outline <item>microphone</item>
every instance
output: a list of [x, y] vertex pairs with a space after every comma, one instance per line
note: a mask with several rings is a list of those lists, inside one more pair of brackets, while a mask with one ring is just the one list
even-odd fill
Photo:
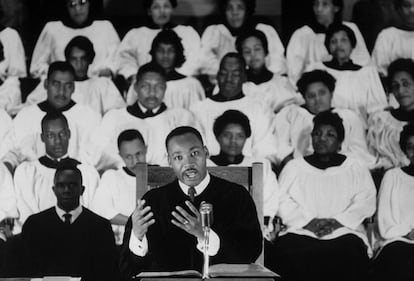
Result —
[[208, 203], [203, 201], [200, 206], [199, 213], [200, 211], [201, 218], [201, 222], [203, 229], [208, 229], [212, 226], [213, 222], [213, 208], [212, 204]]

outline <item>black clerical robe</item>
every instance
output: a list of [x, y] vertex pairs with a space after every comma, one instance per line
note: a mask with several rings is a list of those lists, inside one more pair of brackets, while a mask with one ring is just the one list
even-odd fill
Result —
[[109, 221], [101, 217], [84, 207], [78, 218], [71, 225], [66, 225], [58, 216], [54, 206], [42, 212], [33, 215], [29, 217], [23, 226], [22, 233], [22, 238], [24, 247], [25, 265], [25, 276], [34, 277], [53, 276], [65, 276], [82, 277], [82, 280], [105, 280], [112, 281], [117, 279], [117, 256], [112, 228]]
[[[142, 197], [151, 208], [155, 219], [155, 224], [150, 226], [146, 235], [148, 240], [148, 252], [145, 257], [140, 257], [131, 252], [129, 248], [129, 242], [131, 234], [132, 223], [130, 218], [126, 226], [120, 259], [121, 272], [125, 280], [129, 280], [133, 276], [142, 271], [172, 271], [190, 269], [201, 271], [203, 258], [201, 252], [196, 248], [197, 242], [196, 238], [171, 223], [173, 217], [171, 213], [178, 205], [189, 211], [184, 202], [190, 198], [181, 190], [177, 179], [166, 186], [151, 190]], [[201, 202], [205, 201], [213, 205], [214, 220], [211, 228], [220, 237], [220, 248], [217, 254], [209, 259], [211, 264], [224, 263], [254, 263], [262, 251], [262, 234], [256, 211], [255, 205], [247, 190], [242, 186], [211, 176], [210, 182], [204, 191], [195, 198], [195, 205], [198, 209]]]

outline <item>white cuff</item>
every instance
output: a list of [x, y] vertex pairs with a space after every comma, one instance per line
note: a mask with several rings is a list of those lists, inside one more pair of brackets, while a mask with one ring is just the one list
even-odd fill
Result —
[[129, 242], [129, 248], [131, 252], [138, 256], [143, 257], [147, 254], [148, 250], [148, 242], [146, 237], [145, 235], [142, 241], [141, 241], [136, 237], [132, 230], [131, 229], [131, 234]]
[[[209, 237], [209, 242], [208, 255], [211, 256], [215, 256], [219, 250], [220, 246], [220, 239], [216, 233], [211, 229], [210, 228]], [[198, 243], [197, 245], [197, 249], [202, 252], [203, 252], [204, 248], [204, 241], [199, 239], [197, 239]]]

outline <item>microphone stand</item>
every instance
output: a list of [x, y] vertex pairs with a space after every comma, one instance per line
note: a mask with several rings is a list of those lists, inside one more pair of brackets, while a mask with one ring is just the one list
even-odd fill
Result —
[[209, 257], [208, 253], [209, 241], [209, 236], [210, 228], [208, 227], [204, 227], [204, 240], [203, 255], [204, 259], [203, 260], [203, 271], [202, 278], [205, 279], [209, 279]]

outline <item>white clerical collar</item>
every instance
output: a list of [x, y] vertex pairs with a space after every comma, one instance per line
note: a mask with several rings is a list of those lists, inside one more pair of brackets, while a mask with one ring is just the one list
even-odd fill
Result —
[[[71, 217], [71, 223], [72, 223], [79, 217], [82, 212], [83, 209], [81, 203], [78, 207], [71, 211], [70, 210], [69, 214], [73, 215]], [[65, 211], [60, 208], [56, 205], [55, 208], [57, 214], [60, 219], [64, 222], [65, 220], [64, 215], [67, 214], [68, 212]]]
[[51, 160], [60, 162], [62, 159], [67, 158], [69, 157], [67, 152], [66, 154], [59, 158], [54, 158], [46, 153], [47, 154], [45, 154], [47, 158], [51, 159]]
[[[210, 181], [210, 177], [209, 173], [207, 173], [205, 178], [198, 184], [200, 185], [194, 186], [194, 187], [196, 191], [195, 197], [201, 194], [206, 188]], [[188, 194], [188, 190], [190, 187], [180, 181], [178, 181], [180, 187], [182, 191], [186, 194]]]
[[152, 111], [152, 113], [156, 114], [159, 110], [161, 106], [160, 105], [157, 107], [153, 109], [149, 109], [145, 107], [138, 101], [137, 102], [137, 103], [140, 109], [144, 114], [148, 112], [148, 111]]

